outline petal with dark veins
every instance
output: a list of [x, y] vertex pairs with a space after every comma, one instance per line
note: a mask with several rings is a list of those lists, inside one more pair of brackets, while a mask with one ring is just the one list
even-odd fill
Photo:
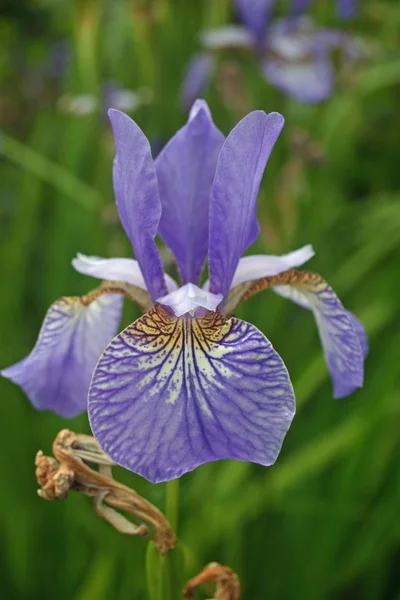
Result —
[[104, 349], [116, 333], [120, 321], [122, 306], [122, 296], [115, 294], [105, 294], [95, 299], [89, 304], [85, 303], [85, 297], [64, 297], [52, 304], [47, 313], [36, 344], [31, 353], [21, 361], [3, 370], [1, 374], [20, 386], [28, 396], [35, 408], [42, 410], [51, 410], [64, 417], [73, 417], [85, 411], [87, 406], [87, 394], [92, 374], [98, 360]]
[[210, 312], [200, 319], [179, 318], [157, 305], [115, 338], [100, 358], [92, 380], [89, 395], [89, 414], [92, 431], [103, 449], [115, 462], [153, 482], [165, 481], [178, 477], [204, 463], [221, 459], [235, 459], [270, 465], [276, 460], [295, 411], [293, 390], [285, 365], [263, 334], [252, 325], [237, 319], [226, 320], [219, 312]]

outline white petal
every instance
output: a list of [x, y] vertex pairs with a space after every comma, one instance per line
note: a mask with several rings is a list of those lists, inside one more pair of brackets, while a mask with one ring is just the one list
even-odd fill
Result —
[[[76, 258], [72, 260], [73, 267], [80, 273], [101, 279], [106, 279], [125, 282], [136, 286], [147, 291], [144, 279], [137, 261], [133, 259], [123, 258], [117, 258], [107, 259], [94, 256], [88, 256], [78, 253]], [[165, 273], [165, 278], [168, 291], [176, 290], [178, 287], [175, 281]]]
[[200, 41], [205, 48], [209, 50], [217, 50], [232, 47], [251, 48], [253, 45], [253, 38], [250, 31], [246, 27], [238, 25], [229, 25], [218, 28], [205, 31], [200, 34]]
[[312, 308], [310, 303], [305, 294], [303, 293], [293, 286], [287, 285], [278, 285], [271, 288], [274, 292], [283, 297], [291, 300], [302, 307], [311, 310]]
[[303, 264], [311, 258], [315, 254], [311, 245], [307, 245], [295, 251], [281, 256], [256, 255], [245, 257], [240, 259], [231, 284], [230, 289], [246, 281], [255, 280], [264, 277], [276, 275], [291, 268], [299, 266]]
[[181, 316], [187, 313], [193, 314], [199, 308], [203, 308], [212, 311], [214, 311], [223, 299], [222, 294], [214, 294], [200, 288], [194, 284], [189, 283], [172, 292], [167, 295], [157, 299], [160, 304], [168, 306], [172, 309], [177, 317]]

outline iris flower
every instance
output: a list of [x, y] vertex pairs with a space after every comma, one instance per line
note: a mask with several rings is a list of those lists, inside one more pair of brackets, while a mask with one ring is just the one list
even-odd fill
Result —
[[[200, 40], [204, 50], [194, 56], [190, 62], [182, 85], [181, 98], [182, 105], [187, 108], [191, 105], [194, 99], [206, 89], [217, 70], [219, 53], [231, 49], [235, 49], [251, 51], [257, 59], [261, 75], [264, 79], [287, 95], [303, 103], [319, 103], [332, 95], [335, 78], [333, 51], [338, 50], [343, 60], [354, 60], [360, 53], [357, 42], [348, 34], [335, 29], [317, 27], [309, 18], [301, 16], [311, 1], [297, 0], [293, 2], [289, 17], [271, 21], [275, 1], [271, 0], [236, 0], [235, 5], [237, 13], [243, 25], [228, 25], [201, 33]], [[342, 0], [340, 10], [350, 12], [352, 2]]]
[[[117, 148], [113, 176], [118, 212], [137, 259], [78, 256], [72, 263], [79, 272], [103, 280], [99, 287], [82, 297], [63, 298], [50, 306], [34, 350], [25, 359], [3, 371], [3, 375], [21, 386], [37, 409], [50, 409], [69, 418], [88, 408], [91, 428], [101, 447], [114, 461], [154, 482], [169, 480], [212, 460], [233, 459], [271, 465], [276, 459], [295, 412], [295, 399], [287, 368], [266, 337], [253, 325], [232, 316], [239, 302], [268, 286], [314, 313], [337, 398], [348, 394], [362, 385], [365, 338], [360, 322], [343, 308], [335, 293], [319, 275], [293, 270], [313, 256], [311, 245], [282, 256], [241, 256], [260, 233], [256, 215], [256, 201], [264, 168], [285, 121], [280, 114], [255, 111], [243, 118], [225, 138], [213, 123], [207, 103], [197, 100], [187, 121], [153, 161], [147, 137], [127, 115], [114, 109], [109, 111]], [[181, 281], [180, 286], [164, 272], [155, 240], [158, 233], [175, 256]], [[117, 335], [123, 295], [137, 302], [145, 314]], [[201, 286], [201, 276], [207, 256], [209, 279]]]
[[[357, 10], [358, 0], [335, 0], [336, 8], [338, 16], [344, 19], [348, 19], [355, 16]], [[315, 4], [315, 0], [292, 0], [292, 13], [298, 15], [309, 9], [312, 4]], [[250, 0], [249, 4], [260, 2], [270, 4], [272, 0]], [[247, 0], [236, 0], [240, 3], [244, 4]]]

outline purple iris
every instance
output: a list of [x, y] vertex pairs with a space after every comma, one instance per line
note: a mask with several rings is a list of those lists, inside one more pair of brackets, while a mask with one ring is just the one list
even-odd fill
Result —
[[[127, 115], [114, 109], [109, 111], [117, 149], [113, 173], [118, 212], [137, 259], [104, 259], [79, 255], [72, 263], [79, 272], [104, 280], [99, 287], [80, 298], [63, 298], [51, 305], [34, 349], [27, 358], [3, 371], [3, 375], [21, 386], [37, 409], [50, 409], [69, 418], [85, 410], [87, 404], [92, 431], [103, 449], [115, 462], [155, 482], [173, 479], [207, 462], [222, 459], [235, 459], [271, 465], [276, 459], [295, 412], [295, 400], [289, 376], [284, 363], [265, 336], [253, 325], [231, 316], [240, 301], [268, 286], [314, 313], [337, 398], [348, 394], [362, 385], [366, 341], [363, 328], [355, 316], [345, 310], [328, 284], [318, 275], [293, 270], [314, 256], [310, 245], [282, 256], [241, 256], [260, 234], [256, 214], [257, 194], [266, 163], [285, 121], [280, 114], [254, 111], [241, 120], [226, 138], [214, 125], [207, 103], [198, 99], [190, 111], [189, 122], [178, 131], [153, 162], [147, 137]], [[114, 337], [120, 320], [122, 294], [138, 302], [145, 314]], [[174, 254], [181, 281], [181, 287], [164, 272], [155, 240], [158, 233]], [[201, 285], [201, 276], [207, 257], [209, 279]]]
[[[227, 49], [246, 49], [253, 52], [257, 59], [262, 77], [287, 95], [305, 103], [318, 103], [331, 96], [335, 78], [335, 72], [332, 55], [334, 49], [339, 50], [343, 59], [354, 58], [359, 52], [354, 39], [346, 33], [333, 29], [317, 28], [310, 19], [300, 16], [309, 3], [302, 0], [293, 3], [289, 18], [271, 21], [272, 10], [275, 4], [275, 0], [236, 0], [235, 5], [239, 17], [244, 25], [227, 25], [216, 29], [203, 32], [200, 37], [204, 51], [195, 55], [189, 64], [183, 83], [181, 93], [181, 101], [184, 108], [189, 108], [195, 98], [206, 89], [214, 75], [218, 65], [218, 54]], [[351, 2], [341, 1], [342, 9], [350, 9]]]
[[[355, 16], [357, 10], [358, 0], [336, 0], [336, 8], [338, 16], [344, 19], [348, 19]], [[301, 14], [311, 7], [311, 5], [315, 3], [315, 0], [292, 0], [292, 14], [298, 15]], [[238, 4], [244, 5], [246, 2], [246, 0], [238, 0]], [[271, 0], [266, 0], [268, 3]], [[251, 4], [251, 1], [247, 4]], [[265, 0], [261, 0], [264, 2]]]

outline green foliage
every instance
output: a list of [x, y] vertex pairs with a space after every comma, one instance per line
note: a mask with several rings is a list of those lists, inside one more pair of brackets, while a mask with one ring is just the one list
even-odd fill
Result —
[[[400, 249], [399, 116], [400, 59], [397, 53], [400, 10], [397, 2], [364, 0], [360, 17], [346, 27], [364, 37], [369, 50], [361, 67], [341, 73], [333, 98], [320, 106], [302, 106], [282, 96], [263, 82], [249, 57], [228, 57], [238, 66], [235, 85], [221, 94], [222, 81], [214, 82], [207, 94], [216, 123], [227, 133], [246, 109], [278, 110], [286, 117], [286, 127], [267, 168], [259, 201], [262, 234], [255, 251], [286, 252], [311, 242], [317, 253], [310, 266], [330, 282], [346, 306], [359, 316], [368, 330], [370, 345], [364, 388], [345, 400], [334, 401], [315, 326], [309, 313], [266, 291], [239, 309], [239, 316], [252, 321], [268, 336], [289, 367], [296, 393], [298, 412], [276, 465], [270, 468], [229, 461], [204, 465], [181, 479], [179, 535], [184, 549], [187, 579], [212, 559], [232, 567], [241, 577], [244, 598], [313, 600], [348, 598], [368, 600], [400, 598], [397, 561], [400, 553], [399, 396], [400, 328], [398, 281]], [[31, 349], [48, 305], [60, 295], [83, 293], [92, 287], [90, 281], [74, 272], [69, 263], [77, 251], [106, 256], [130, 256], [129, 244], [116, 220], [111, 181], [113, 143], [104, 114], [70, 115], [60, 110], [60, 96], [91, 93], [101, 100], [100, 82], [115, 78], [126, 88], [150, 87], [154, 98], [132, 115], [151, 139], [167, 140], [187, 117], [179, 108], [179, 87], [187, 62], [197, 49], [196, 34], [203, 27], [228, 22], [232, 14], [229, 0], [141, 0], [53, 2], [21, 2], [20, 8], [0, 15], [0, 150], [0, 265], [2, 288], [0, 299], [0, 366], [6, 366], [25, 356]], [[49, 454], [53, 438], [62, 427], [89, 433], [86, 416], [67, 422], [52, 414], [35, 412], [19, 388], [1, 379], [2, 410], [0, 524], [0, 568], [3, 597], [12, 600], [137, 600], [146, 598], [146, 541], [119, 534], [94, 514], [90, 500], [75, 493], [62, 503], [47, 503], [36, 496], [33, 460], [38, 448]], [[115, 474], [164, 510], [164, 488], [121, 470]], [[51, 43], [62, 38], [69, 44], [69, 61], [65, 71], [51, 75]], [[125, 323], [137, 317], [136, 309], [126, 308]], [[158, 568], [149, 548], [147, 570]], [[303, 142], [293, 143], [300, 130]]]

